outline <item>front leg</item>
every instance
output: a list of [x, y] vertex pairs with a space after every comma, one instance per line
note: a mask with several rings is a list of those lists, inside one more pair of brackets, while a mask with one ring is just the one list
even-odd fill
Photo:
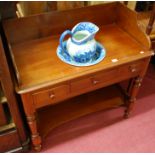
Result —
[[41, 137], [40, 137], [38, 132], [37, 129], [37, 125], [36, 116], [34, 112], [33, 115], [29, 116], [31, 115], [27, 116], [27, 120], [31, 133], [31, 140], [35, 150], [38, 151], [42, 150], [41, 149]]
[[38, 131], [37, 127], [36, 112], [35, 105], [34, 107], [33, 100], [31, 94], [22, 94], [22, 100], [24, 108], [25, 113], [26, 115], [27, 123], [28, 123], [31, 134], [31, 141], [33, 145], [35, 150], [38, 151], [42, 150], [41, 149], [41, 138]]
[[136, 97], [137, 95], [142, 82], [142, 77], [139, 76], [139, 77], [134, 78], [130, 84], [128, 91], [129, 95], [129, 98], [127, 102], [127, 109], [125, 111], [124, 117], [127, 118], [128, 118], [134, 106], [136, 99]]

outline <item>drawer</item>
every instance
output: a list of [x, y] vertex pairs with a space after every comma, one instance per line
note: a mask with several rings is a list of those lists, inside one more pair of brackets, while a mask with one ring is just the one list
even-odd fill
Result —
[[61, 100], [66, 98], [69, 94], [70, 91], [69, 86], [70, 85], [63, 85], [61, 86], [55, 87], [51, 89], [41, 91], [37, 93], [33, 94], [33, 97], [34, 103], [37, 108], [47, 105], [52, 104], [56, 102], [61, 101]]
[[73, 93], [86, 92], [90, 90], [97, 89], [93, 87], [95, 86], [98, 86], [101, 82], [103, 86], [103, 82], [105, 82], [105, 83], [110, 80], [113, 80], [115, 76], [118, 71], [118, 69], [111, 69], [113, 70], [109, 70], [102, 72], [96, 74], [98, 75], [93, 76], [93, 75], [89, 77], [74, 81], [71, 84], [71, 92]]
[[103, 72], [101, 72], [91, 78], [91, 81], [93, 86], [97, 86], [101, 84], [103, 85], [104, 83], [106, 87], [106, 84], [110, 84], [106, 82], [108, 82], [112, 81], [113, 82], [116, 78], [118, 74], [118, 70], [119, 71], [116, 67], [115, 69], [106, 70]]
[[73, 93], [84, 92], [86, 90], [91, 88], [92, 86], [91, 78], [90, 77], [86, 77], [88, 78], [85, 78], [71, 82], [71, 92]]
[[96, 75], [92, 77], [92, 84], [95, 86], [99, 86], [97, 87], [104, 86], [118, 82], [122, 81], [120, 80], [125, 80], [130, 78], [133, 77], [137, 76], [142, 70], [144, 66], [144, 64], [143, 60], [139, 60], [141, 61], [138, 61], [131, 63], [120, 66], [116, 67], [118, 68], [108, 70], [103, 72], [99, 73]]
[[144, 66], [145, 65], [143, 60], [140, 60], [129, 64], [123, 65], [123, 66], [119, 68], [119, 76], [128, 77], [133, 77], [137, 75], [143, 70]]

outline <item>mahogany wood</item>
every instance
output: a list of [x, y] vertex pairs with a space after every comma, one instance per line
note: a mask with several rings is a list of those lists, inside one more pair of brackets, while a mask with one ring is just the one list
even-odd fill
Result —
[[5, 55], [2, 43], [1, 36], [0, 39], [0, 72], [1, 70], [0, 77], [0, 82], [2, 85], [3, 90], [6, 98], [13, 121], [16, 124], [10, 129], [9, 127], [9, 132], [7, 127], [6, 130], [3, 130], [3, 133], [0, 133], [0, 152], [7, 151], [9, 151], [13, 149], [19, 148], [22, 150], [27, 140], [27, 138], [24, 126], [23, 125], [23, 121], [21, 117], [21, 115], [19, 111], [16, 98], [15, 99], [14, 89], [9, 69]]
[[[96, 40], [103, 44], [107, 52], [104, 61], [96, 65], [89, 67], [77, 67], [71, 66], [59, 60], [56, 54], [56, 50], [59, 43], [59, 36], [49, 37], [23, 43], [14, 45], [12, 45], [12, 49], [17, 67], [20, 77], [21, 84], [18, 88], [18, 93], [22, 93], [44, 87], [50, 85], [58, 83], [81, 76], [86, 73], [86, 72], [90, 74], [101, 70], [106, 69], [117, 66], [118, 64], [122, 64], [140, 59], [150, 55], [152, 53], [144, 48], [143, 48], [125, 32], [116, 25], [112, 24], [113, 25], [108, 25], [100, 27], [100, 32], [96, 36]], [[117, 58], [119, 61], [113, 64], [111, 60]], [[140, 55], [140, 51], [144, 51], [144, 53]], [[120, 43], [122, 44], [120, 50]], [[26, 63], [30, 61], [32, 63]], [[130, 59], [127, 58], [130, 56]], [[126, 51], [125, 52], [120, 51]], [[33, 79], [32, 77], [33, 74]]]
[[[118, 3], [109, 3], [111, 4], [101, 5], [97, 5], [80, 8], [73, 9], [62, 11], [54, 11], [50, 13], [46, 13], [27, 17], [18, 19], [12, 19], [7, 21], [6, 24], [4, 21], [4, 25], [6, 32], [7, 37], [10, 44], [18, 43], [32, 40], [55, 35], [60, 35], [66, 28], [70, 29], [74, 26], [79, 22], [84, 21], [88, 21], [93, 22], [98, 25], [102, 25], [114, 23], [116, 16], [115, 9], [116, 11], [116, 4]], [[108, 14], [107, 13], [108, 10], [111, 10]], [[79, 15], [79, 11], [80, 13], [82, 15]], [[24, 29], [23, 26], [27, 28]]]
[[[124, 7], [124, 6], [120, 4], [119, 3], [120, 7], [117, 7], [118, 14], [117, 23], [122, 29], [130, 34], [133, 38], [139, 42], [141, 46], [142, 46], [142, 45], [146, 47], [146, 49], [150, 48], [150, 46], [151, 46], [149, 37], [143, 32], [140, 29], [137, 22], [137, 16], [138, 16], [137, 12], [133, 11], [129, 9], [126, 9], [127, 6]], [[125, 12], [127, 13], [124, 13]]]
[[[117, 85], [115, 85], [108, 87], [104, 88], [76, 97], [73, 98], [65, 101], [60, 104], [49, 106], [39, 109], [38, 110], [38, 127], [41, 137], [46, 137], [51, 130], [56, 127], [64, 123], [77, 118], [85, 115], [94, 112], [111, 108], [115, 108], [119, 106], [123, 106], [124, 104], [124, 94], [122, 94]], [[44, 125], [41, 123], [44, 122]]]
[[17, 130], [13, 129], [15, 130], [8, 131], [7, 133], [4, 133], [0, 135], [0, 143], [1, 141], [0, 148], [0, 152], [5, 152], [18, 148], [19, 150], [23, 150], [22, 149], [20, 142], [20, 141]]
[[[103, 96], [103, 104], [94, 103], [90, 100], [88, 104], [85, 98], [78, 96], [97, 89], [108, 86], [126, 79], [133, 79], [129, 87], [129, 99], [125, 101], [127, 105], [125, 116], [129, 116], [139, 89], [138, 88], [147, 68], [150, 58], [153, 53], [150, 49], [150, 41], [146, 34], [138, 28], [137, 20], [137, 16], [136, 12], [130, 10], [124, 5], [117, 2], [107, 4], [85, 7], [72, 10], [60, 11], [33, 16], [20, 19], [10, 20], [4, 22], [4, 28], [11, 54], [14, 59], [13, 61], [18, 79], [16, 86], [16, 92], [21, 96], [25, 112], [31, 133], [32, 142], [36, 150], [41, 150], [41, 136], [46, 135], [53, 127], [88, 113], [120, 105], [114, 97], [110, 102], [105, 98]], [[100, 30], [96, 36], [96, 40], [103, 44], [106, 50], [106, 56], [103, 61], [96, 65], [88, 67], [76, 67], [66, 64], [59, 59], [56, 54], [56, 50], [59, 43], [60, 34], [67, 29], [71, 29], [76, 24], [82, 21], [88, 21], [93, 22], [99, 26]], [[74, 110], [72, 115], [65, 115], [64, 112], [67, 106]], [[60, 120], [56, 117], [51, 120], [50, 116], [56, 114], [62, 114]], [[78, 103], [85, 104], [81, 106], [77, 106], [77, 104], [72, 104], [76, 99]], [[91, 107], [92, 104], [95, 109], [89, 111], [86, 107]], [[111, 92], [107, 91], [108, 95], [112, 95]], [[68, 99], [65, 103], [60, 101]], [[75, 99], [69, 99], [77, 96], [78, 98]], [[111, 61], [114, 59], [118, 60], [115, 62]], [[47, 105], [53, 105], [47, 108], [46, 107]], [[95, 99], [101, 99], [100, 94], [99, 97]], [[44, 127], [43, 123], [47, 121]], [[107, 103], [105, 107], [104, 102]]]

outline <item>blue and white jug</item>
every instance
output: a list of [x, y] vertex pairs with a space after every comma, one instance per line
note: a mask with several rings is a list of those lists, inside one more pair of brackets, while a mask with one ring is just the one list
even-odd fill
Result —
[[[96, 52], [97, 44], [94, 38], [95, 34], [97, 33], [99, 29], [95, 24], [88, 22], [83, 22], [79, 23], [75, 26], [74, 27], [71, 31], [69, 30], [64, 31], [61, 36], [60, 39], [60, 47], [66, 52], [67, 52], [74, 61], [83, 63], [87, 62], [92, 59]], [[64, 41], [63, 41], [66, 35], [68, 35], [68, 34], [72, 36], [66, 41], [66, 47], [64, 47]]]

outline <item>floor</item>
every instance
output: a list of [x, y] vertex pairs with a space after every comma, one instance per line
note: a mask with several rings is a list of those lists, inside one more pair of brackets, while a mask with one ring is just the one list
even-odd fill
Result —
[[135, 107], [131, 116], [129, 119], [122, 119], [123, 113], [123, 108], [121, 108], [105, 111], [101, 111], [78, 119], [67, 123], [59, 127], [54, 129], [43, 142], [43, 144], [41, 152], [53, 152], [65, 153], [69, 152], [73, 153], [80, 152], [78, 153], [85, 152], [131, 152], [155, 152], [155, 91], [155, 66], [150, 65], [149, 69], [146, 75], [138, 97]]

